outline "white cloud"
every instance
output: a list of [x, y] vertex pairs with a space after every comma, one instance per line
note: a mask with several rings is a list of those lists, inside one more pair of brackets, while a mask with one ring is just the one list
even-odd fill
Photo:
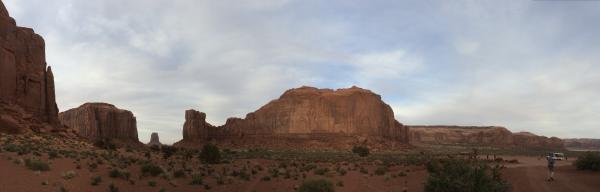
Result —
[[478, 42], [470, 41], [466, 41], [462, 40], [464, 41], [458, 41], [455, 46], [456, 46], [457, 51], [461, 54], [466, 55], [475, 55], [479, 49], [480, 48], [480, 44]]
[[391, 50], [393, 51], [377, 52], [373, 52], [362, 54], [357, 55], [349, 61], [356, 69], [358, 75], [367, 79], [380, 78], [396, 78], [408, 74], [413, 73], [420, 68], [422, 64], [419, 58], [409, 56], [404, 50]]

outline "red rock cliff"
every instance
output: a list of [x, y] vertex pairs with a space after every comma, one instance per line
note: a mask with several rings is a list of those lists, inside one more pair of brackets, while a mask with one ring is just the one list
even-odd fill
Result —
[[563, 144], [560, 139], [553, 137], [550, 138], [529, 133], [522, 132], [514, 133], [503, 127], [486, 127], [464, 126], [410, 126], [410, 137], [411, 143], [417, 145], [426, 144], [459, 145], [470, 145], [487, 146], [510, 147], [543, 148], [563, 148]]
[[565, 147], [569, 149], [578, 150], [600, 150], [600, 139], [578, 138], [580, 139], [563, 139], [565, 143]]
[[59, 127], [58, 114], [58, 110], [55, 99], [55, 91], [52, 71], [45, 61], [45, 46], [43, 38], [31, 29], [17, 26], [15, 20], [9, 16], [8, 12], [0, 0], [0, 116], [0, 124], [4, 124], [12, 122], [17, 122], [16, 126], [11, 128], [11, 132], [20, 132], [28, 128], [32, 129], [37, 131], [42, 128], [53, 127]]
[[179, 143], [226, 139], [234, 137], [238, 138], [252, 136], [308, 137], [317, 135], [342, 136], [352, 136], [364, 138], [376, 138], [401, 143], [408, 143], [408, 129], [394, 119], [394, 115], [391, 107], [383, 102], [380, 96], [370, 91], [356, 87], [335, 90], [327, 89], [319, 89], [311, 87], [302, 87], [286, 91], [280, 98], [270, 102], [256, 111], [247, 115], [245, 119], [237, 118], [229, 118], [224, 126], [216, 127], [205, 122], [206, 114], [192, 110], [186, 111], [186, 120], [183, 133], [184, 139]]
[[108, 138], [109, 139], [116, 139], [122, 141], [139, 143], [137, 130], [136, 119], [132, 112], [125, 110], [119, 109], [113, 105], [105, 103], [86, 103], [77, 108], [68, 110], [59, 114], [60, 120], [69, 127], [78, 130], [79, 135], [88, 139], [93, 140]]

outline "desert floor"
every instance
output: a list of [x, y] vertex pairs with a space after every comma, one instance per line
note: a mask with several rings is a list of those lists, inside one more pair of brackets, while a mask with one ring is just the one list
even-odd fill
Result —
[[[119, 149], [115, 151], [99, 149], [86, 142], [69, 142], [32, 136], [34, 137], [0, 137], [0, 167], [0, 192], [108, 191], [111, 185], [121, 191], [239, 191], [246, 192], [295, 191], [304, 180], [317, 179], [325, 179], [334, 184], [336, 191], [361, 192], [380, 192], [423, 191], [428, 173], [423, 165], [414, 165], [424, 161], [419, 157], [420, 153], [397, 159], [399, 163], [388, 165], [377, 159], [401, 156], [372, 154], [367, 158], [357, 158], [349, 152], [335, 153], [276, 153], [259, 152], [264, 158], [250, 157], [242, 155], [251, 155], [255, 153], [243, 152], [224, 154], [228, 162], [217, 164], [203, 164], [195, 156], [187, 159], [181, 154], [174, 155], [165, 159], [160, 151], [153, 151], [146, 148], [136, 149]], [[558, 162], [554, 182], [545, 181], [547, 174], [546, 162], [543, 158], [528, 156], [502, 155], [503, 160], [517, 160], [518, 163], [505, 163], [506, 167], [503, 171], [503, 176], [517, 192], [558, 191], [565, 192], [572, 191], [577, 192], [600, 191], [600, 172], [580, 171], [573, 167], [574, 158]], [[26, 159], [37, 159], [50, 165], [50, 171], [31, 171], [25, 164]], [[141, 167], [150, 163], [161, 167], [166, 173], [155, 176], [142, 175]], [[193, 175], [202, 175], [201, 185], [191, 185]], [[7, 146], [13, 144], [18, 147], [18, 152], [6, 150]], [[110, 176], [115, 169], [128, 175]], [[92, 178], [102, 177], [96, 185], [92, 185]], [[177, 171], [183, 172], [182, 176], [175, 176]], [[375, 171], [386, 166], [385, 171]]]
[[520, 164], [507, 165], [508, 168], [505, 171], [503, 176], [512, 184], [514, 191], [521, 192], [543, 192], [595, 192], [600, 191], [600, 172], [582, 171], [576, 170], [572, 164], [576, 159], [569, 159], [566, 161], [559, 161], [555, 170], [554, 180], [556, 181], [550, 182], [545, 181], [547, 177], [547, 172], [546, 161], [543, 159], [539, 159], [536, 157], [515, 157], [519, 160]]
[[[248, 192], [257, 191], [292, 191], [300, 184], [302, 179], [294, 180], [295, 179], [274, 178], [270, 181], [263, 181], [259, 179], [252, 179], [248, 181], [236, 181], [221, 185], [208, 181], [213, 187], [207, 190], [200, 186], [188, 185], [185, 179], [174, 179], [175, 186], [163, 179], [147, 178], [137, 180], [135, 185], [121, 179], [113, 179], [108, 177], [108, 170], [92, 172], [76, 169], [74, 163], [67, 159], [59, 159], [52, 161], [52, 171], [46, 172], [39, 172], [31, 171], [23, 166], [15, 166], [14, 162], [6, 158], [17, 154], [3, 154], [0, 164], [0, 191], [59, 191], [60, 187], [73, 191], [107, 191], [108, 185], [112, 183], [122, 191], [158, 191], [163, 188], [167, 191], [244, 191]], [[515, 192], [550, 192], [554, 191], [559, 192], [594, 192], [600, 190], [600, 173], [576, 170], [571, 164], [573, 160], [558, 162], [555, 175], [555, 182], [546, 182], [547, 170], [545, 166], [545, 160], [534, 157], [518, 156], [514, 157], [510, 156], [504, 159], [519, 159], [519, 164], [508, 164], [503, 176], [510, 182]], [[307, 178], [324, 178], [336, 182], [340, 181], [344, 183], [344, 187], [336, 186], [336, 191], [358, 192], [367, 191], [374, 192], [379, 191], [392, 192], [405, 190], [410, 191], [423, 191], [423, 183], [427, 176], [427, 172], [421, 167], [404, 167], [405, 170], [413, 169], [407, 172], [407, 176], [390, 179], [386, 179], [386, 176], [379, 176], [352, 171], [343, 176], [336, 175], [332, 176], [325, 176], [310, 174]], [[96, 175], [102, 175], [105, 181], [96, 186], [90, 185], [90, 178]], [[77, 176], [69, 180], [64, 179], [61, 174], [70, 170], [77, 170]], [[266, 160], [247, 160], [254, 164], [261, 164], [266, 167], [276, 162]], [[158, 182], [155, 188], [147, 184], [150, 180]], [[372, 172], [375, 168], [374, 166], [365, 166]], [[48, 185], [42, 185], [43, 181], [48, 181]], [[332, 166], [326, 163], [321, 166]]]

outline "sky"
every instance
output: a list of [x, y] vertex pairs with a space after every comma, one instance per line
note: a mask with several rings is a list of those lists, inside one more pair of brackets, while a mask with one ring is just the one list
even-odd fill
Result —
[[163, 143], [172, 143], [181, 140], [185, 109], [194, 109], [207, 113], [207, 121], [220, 126], [229, 117], [242, 117], [281, 95], [285, 90], [305, 85], [323, 88], [346, 88], [354, 85], [377, 92], [393, 109], [397, 120], [407, 125], [459, 125], [504, 126], [513, 131], [527, 131], [541, 135], [565, 138], [600, 138], [600, 1], [552, 0], [495, 1], [479, 0], [418, 0], [414, 1], [346, 0], [246, 0], [242, 1], [224, 0], [3, 0], [12, 17], [16, 19], [18, 25], [33, 28], [45, 38], [47, 63], [52, 67], [55, 77], [57, 101], [61, 112], [88, 102], [107, 102], [133, 112], [137, 119], [140, 142], [148, 142], [151, 132], [158, 132]]

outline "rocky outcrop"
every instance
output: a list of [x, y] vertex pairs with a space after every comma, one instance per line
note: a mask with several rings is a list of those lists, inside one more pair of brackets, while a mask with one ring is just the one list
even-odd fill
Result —
[[125, 142], [132, 142], [139, 143], [137, 130], [136, 119], [132, 112], [118, 108], [113, 105], [105, 103], [86, 103], [77, 108], [71, 109], [60, 113], [59, 116], [60, 120], [68, 127], [78, 130], [79, 135], [90, 140], [110, 139], [114, 139]]
[[14, 128], [16, 132], [20, 132], [30, 130], [38, 131], [59, 128], [60, 123], [58, 119], [58, 110], [55, 99], [55, 89], [52, 71], [50, 67], [46, 65], [45, 54], [45, 44], [43, 38], [31, 29], [17, 26], [15, 20], [9, 16], [8, 12], [0, 0], [0, 115], [5, 116], [0, 120], [0, 124], [6, 124], [11, 122], [19, 122], [18, 127]]
[[309, 142], [317, 145], [347, 147], [359, 143], [368, 143], [373, 145], [390, 146], [400, 146], [408, 142], [408, 128], [396, 121], [391, 107], [383, 102], [380, 96], [370, 91], [356, 87], [335, 90], [329, 89], [319, 89], [311, 87], [302, 87], [286, 91], [279, 99], [272, 101], [254, 112], [247, 114], [245, 118], [231, 118], [227, 120], [226, 124], [218, 127], [209, 124], [205, 122], [206, 114], [193, 110], [186, 111], [186, 121], [184, 125], [183, 135], [184, 139], [175, 145], [182, 145], [189, 143], [199, 143], [211, 141], [247, 144], [266, 145], [271, 146], [281, 144], [288, 144], [296, 142], [300, 144]]
[[162, 146], [162, 144], [159, 140], [159, 138], [158, 133], [154, 132], [151, 135], [150, 142], [146, 145], [151, 146]]
[[550, 138], [526, 132], [513, 133], [504, 127], [494, 127], [458, 126], [410, 126], [410, 139], [412, 144], [419, 145], [427, 144], [428, 145], [469, 145], [486, 146], [509, 147], [542, 148], [563, 148], [563, 142], [559, 138], [553, 137]]
[[600, 139], [583, 138], [580, 138], [576, 139], [563, 139], [565, 147], [568, 149], [573, 150], [590, 150], [599, 151], [600, 149]]
[[211, 130], [215, 127], [206, 122], [206, 114], [204, 113], [193, 110], [187, 110], [185, 113], [185, 122], [183, 128], [183, 140], [188, 141], [206, 140], [209, 139], [209, 130]]
[[410, 139], [412, 143], [418, 144], [422, 143], [435, 144], [472, 144], [495, 145], [508, 145], [512, 143], [512, 133], [507, 129], [503, 127], [470, 127], [448, 126], [410, 126]]
[[551, 137], [539, 136], [529, 132], [518, 132], [513, 134], [514, 145], [516, 146], [534, 148], [564, 148], [564, 141], [559, 138], [555, 137]]

